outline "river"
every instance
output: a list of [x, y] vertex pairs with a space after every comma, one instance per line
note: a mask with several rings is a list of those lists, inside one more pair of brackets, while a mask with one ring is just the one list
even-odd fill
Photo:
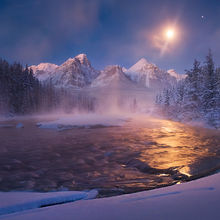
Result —
[[[116, 195], [161, 187], [191, 180], [211, 173], [220, 168], [220, 132], [215, 130], [198, 127], [153, 117], [140, 116], [130, 118], [123, 126], [112, 126], [108, 127], [96, 126], [88, 128], [74, 128], [69, 130], [59, 131], [47, 129], [40, 129], [35, 125], [43, 118], [33, 117], [0, 122], [0, 191], [6, 191], [14, 190], [21, 191], [42, 191], [75, 190], [99, 189], [100, 196], [107, 196]], [[19, 122], [23, 122], [24, 128], [17, 129], [15, 126]], [[4, 127], [5, 124], [12, 125]]]

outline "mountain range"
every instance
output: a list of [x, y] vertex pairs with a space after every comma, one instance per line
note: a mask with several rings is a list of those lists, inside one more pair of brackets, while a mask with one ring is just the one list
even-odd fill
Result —
[[33, 65], [29, 67], [33, 70], [34, 75], [42, 82], [52, 82], [52, 84], [58, 87], [64, 87], [80, 89], [81, 88], [98, 88], [109, 87], [132, 88], [141, 88], [160, 89], [174, 84], [181, 79], [185, 78], [185, 75], [178, 74], [173, 69], [166, 71], [161, 69], [154, 64], [150, 63], [144, 58], [140, 59], [138, 62], [128, 69], [121, 67], [117, 65], [108, 66], [103, 70], [100, 71], [93, 68], [90, 62], [85, 54], [79, 54], [73, 58], [69, 58], [69, 59], [59, 66], [55, 64], [47, 63], [42, 63], [38, 65]]

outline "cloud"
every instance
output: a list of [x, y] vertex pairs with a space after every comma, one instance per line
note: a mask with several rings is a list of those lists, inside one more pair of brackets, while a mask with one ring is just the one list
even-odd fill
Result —
[[98, 23], [98, 19], [99, 1], [96, 0], [92, 1], [82, 0], [77, 0], [71, 1], [67, 0], [63, 1], [59, 1], [55, 0], [56, 1], [48, 1], [50, 2], [47, 6], [48, 8], [47, 13], [48, 13], [49, 21], [48, 25], [52, 25], [49, 27], [51, 30], [51, 26], [54, 30], [63, 31], [62, 34], [67, 34], [71, 32], [77, 33], [78, 32], [80, 33], [81, 31], [91, 29]]
[[33, 32], [31, 35], [28, 35], [21, 39], [19, 41], [15, 46], [13, 52], [16, 57], [19, 57], [20, 60], [27, 63], [38, 62], [39, 60], [43, 60], [46, 56], [48, 56], [51, 50], [52, 46], [50, 40], [46, 37], [40, 33]]
[[0, 36], [0, 42], [1, 52], [0, 56], [7, 57], [13, 60], [20, 60], [28, 63], [31, 62], [38, 62], [43, 58], [52, 54], [54, 49], [66, 44], [67, 42], [71, 41], [73, 46], [88, 38], [89, 35], [98, 24], [99, 20], [98, 16], [100, 1], [96, 0], [91, 1], [85, 0], [50, 0], [46, 1], [42, 0], [34, 1], [29, 1], [25, 0], [21, 2], [10, 1], [4, 8], [0, 8], [0, 25], [1, 29]]

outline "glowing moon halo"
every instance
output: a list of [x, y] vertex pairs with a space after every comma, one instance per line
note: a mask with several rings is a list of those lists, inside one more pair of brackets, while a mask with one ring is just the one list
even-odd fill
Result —
[[174, 30], [172, 29], [168, 29], [165, 34], [166, 34], [167, 39], [170, 39], [174, 38], [175, 34]]

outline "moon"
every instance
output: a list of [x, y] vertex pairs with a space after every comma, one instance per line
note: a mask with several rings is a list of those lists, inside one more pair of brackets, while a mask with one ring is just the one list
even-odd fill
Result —
[[168, 29], [165, 34], [166, 34], [166, 38], [170, 40], [174, 38], [175, 34], [175, 31], [172, 29]]

